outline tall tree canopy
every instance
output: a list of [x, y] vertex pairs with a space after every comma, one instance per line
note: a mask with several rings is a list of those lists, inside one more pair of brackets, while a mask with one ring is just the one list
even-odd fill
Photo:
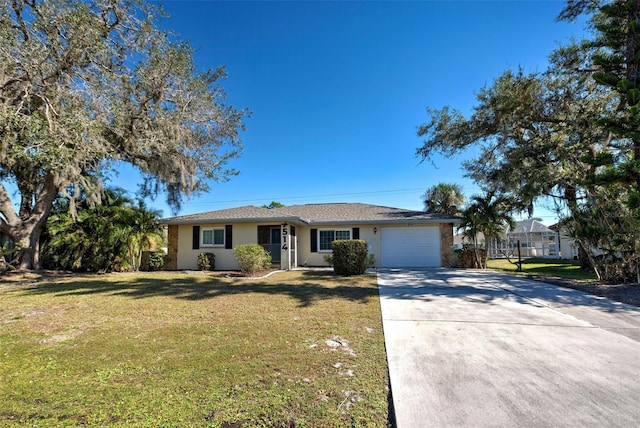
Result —
[[558, 204], [559, 212], [566, 216], [565, 223], [592, 264], [601, 278], [611, 281], [623, 281], [640, 274], [639, 252], [640, 162], [640, 30], [640, 4], [634, 0], [595, 1], [591, 0], [572, 0], [559, 18], [571, 19], [582, 13], [592, 13], [594, 39], [558, 49], [551, 54], [549, 70], [539, 73], [506, 71], [477, 95], [478, 102], [469, 118], [448, 107], [439, 110], [429, 109], [430, 121], [419, 127], [418, 134], [424, 138], [424, 144], [416, 150], [425, 160], [437, 152], [451, 157], [472, 146], [480, 148], [479, 157], [465, 164], [466, 174], [486, 189], [508, 196], [515, 209], [528, 209], [540, 197], [552, 197]]
[[[130, 163], [142, 174], [141, 192], [145, 197], [165, 193], [169, 204], [177, 211], [184, 197], [207, 189], [210, 180], [226, 180], [237, 172], [227, 168], [227, 161], [241, 152], [239, 135], [245, 113], [224, 103], [225, 94], [218, 81], [226, 75], [223, 69], [198, 71], [194, 64], [192, 47], [175, 36], [158, 28], [159, 9], [140, 0], [0, 0], [0, 229], [23, 249], [21, 268], [38, 266], [38, 238], [58, 194], [68, 198], [73, 209], [73, 199], [81, 193], [98, 202], [102, 180], [118, 162]], [[18, 200], [14, 204], [11, 191], [17, 187]]]
[[585, 155], [595, 153], [610, 145], [610, 132], [595, 124], [616, 101], [611, 93], [597, 85], [588, 73], [578, 71], [588, 66], [590, 58], [581, 45], [573, 45], [558, 50], [551, 55], [551, 67], [546, 72], [526, 74], [522, 71], [506, 71], [494, 81], [493, 85], [479, 91], [473, 113], [468, 119], [460, 112], [447, 107], [440, 110], [428, 109], [431, 120], [418, 128], [418, 135], [424, 138], [424, 144], [417, 149], [417, 154], [426, 160], [436, 152], [451, 157], [470, 147], [480, 147], [479, 157], [463, 164], [467, 175], [483, 187], [511, 197], [515, 209], [528, 210], [538, 197], [547, 196], [565, 201], [573, 206], [580, 197], [580, 184], [592, 167], [584, 159]]

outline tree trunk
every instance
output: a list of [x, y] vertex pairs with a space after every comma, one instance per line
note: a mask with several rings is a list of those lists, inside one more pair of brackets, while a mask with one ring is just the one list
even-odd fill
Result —
[[591, 270], [595, 273], [598, 280], [603, 280], [602, 274], [599, 268], [596, 264], [593, 258], [590, 248], [580, 240], [577, 240], [578, 246], [578, 257], [580, 262], [581, 268], [587, 270]]
[[39, 242], [42, 230], [41, 224], [39, 222], [35, 227], [30, 230], [27, 227], [24, 232], [19, 234], [25, 237], [18, 241], [22, 243], [23, 247], [20, 251], [20, 263], [19, 268], [22, 270], [40, 269], [39, 256]]
[[19, 249], [19, 268], [24, 270], [39, 269], [39, 242], [43, 227], [51, 211], [55, 199], [58, 193], [58, 187], [53, 173], [49, 173], [45, 177], [43, 185], [36, 194], [24, 189], [29, 187], [29, 183], [18, 182], [18, 187], [21, 191], [22, 199], [20, 206], [20, 213], [16, 213], [6, 188], [0, 182], [0, 231], [8, 236], [16, 245]]
[[481, 257], [478, 250], [477, 237], [475, 235], [472, 241], [474, 258], [474, 264], [476, 268], [482, 268]]

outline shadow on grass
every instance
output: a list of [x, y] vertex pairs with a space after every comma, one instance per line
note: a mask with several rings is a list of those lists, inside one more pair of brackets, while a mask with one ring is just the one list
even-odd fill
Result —
[[314, 302], [328, 299], [339, 298], [355, 302], [367, 303], [371, 297], [378, 298], [378, 289], [375, 282], [362, 285], [348, 277], [340, 277], [329, 271], [303, 271], [296, 280], [284, 278], [279, 282], [277, 274], [265, 279], [238, 279], [198, 273], [186, 274], [181, 278], [177, 273], [170, 278], [151, 275], [122, 274], [122, 280], [116, 275], [111, 276], [89, 275], [66, 275], [61, 278], [48, 277], [44, 275], [27, 287], [21, 287], [14, 292], [34, 294], [50, 294], [63, 296], [80, 295], [102, 295], [123, 296], [137, 299], [161, 296], [167, 296], [185, 300], [193, 300], [212, 299], [218, 297], [254, 293], [269, 295], [285, 295], [297, 300], [301, 308], [311, 306]]
[[[596, 281], [598, 277], [591, 271], [582, 269], [578, 261], [568, 260], [547, 259], [535, 258], [527, 258], [522, 260], [523, 274], [528, 274], [550, 276], [573, 280]], [[492, 268], [510, 273], [515, 271], [515, 265], [501, 265], [499, 266], [488, 266]]]

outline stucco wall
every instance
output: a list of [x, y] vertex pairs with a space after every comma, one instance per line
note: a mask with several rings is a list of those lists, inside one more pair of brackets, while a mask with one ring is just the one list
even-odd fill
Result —
[[[298, 264], [301, 266], [328, 266], [324, 259], [326, 255], [331, 254], [331, 252], [311, 252], [311, 227], [303, 226], [296, 229], [298, 245]], [[351, 230], [355, 227], [359, 227], [360, 235], [359, 239], [366, 241], [369, 248], [369, 254], [374, 254], [376, 259], [376, 266], [379, 266], [380, 252], [380, 225], [329, 225], [325, 226], [315, 226], [312, 228], [320, 230], [325, 229], [347, 229]], [[376, 233], [373, 232], [375, 227]]]
[[[216, 270], [237, 270], [239, 267], [233, 255], [233, 250], [219, 247], [208, 247], [202, 246], [198, 249], [192, 249], [192, 237], [193, 225], [169, 225], [169, 257], [175, 252], [173, 269], [197, 269], [197, 256], [202, 252], [210, 252], [216, 255]], [[299, 225], [292, 225], [296, 227], [297, 247], [297, 266], [329, 266], [323, 258], [331, 252], [311, 252], [311, 226]], [[374, 254], [376, 268], [381, 266], [381, 225], [328, 225], [326, 226], [314, 226], [313, 229], [352, 229], [358, 226], [360, 234], [359, 238], [367, 242], [369, 248], [369, 254]], [[258, 226], [272, 223], [239, 223], [233, 224], [233, 247], [243, 244], [256, 243]], [[440, 224], [442, 266], [451, 266], [453, 262], [453, 226], [449, 224]], [[225, 224], [210, 223], [199, 225], [201, 229], [217, 227], [223, 228]]]
[[[235, 270], [240, 269], [233, 254], [233, 250], [219, 247], [209, 247], [201, 245], [199, 249], [192, 249], [192, 235], [193, 225], [179, 225], [179, 231], [177, 265], [177, 269], [197, 269], [197, 256], [202, 252], [209, 252], [215, 254], [215, 270]], [[237, 223], [233, 225], [232, 243], [234, 247], [244, 244], [257, 243], [257, 229], [258, 223]], [[218, 227], [223, 228], [226, 224], [200, 224], [201, 230], [207, 228]]]

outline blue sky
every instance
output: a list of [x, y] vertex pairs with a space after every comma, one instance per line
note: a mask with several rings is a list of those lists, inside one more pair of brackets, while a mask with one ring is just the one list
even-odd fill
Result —
[[[229, 78], [223, 83], [231, 105], [252, 110], [242, 134], [244, 153], [229, 163], [241, 173], [226, 183], [213, 183], [210, 191], [185, 203], [179, 215], [250, 204], [261, 205], [275, 200], [288, 205], [319, 202], [360, 202], [420, 210], [424, 208], [421, 196], [426, 188], [441, 182], [459, 183], [468, 196], [480, 190], [462, 174], [461, 162], [470, 155], [421, 163], [414, 152], [421, 144], [415, 128], [428, 119], [424, 108], [450, 105], [468, 114], [475, 102], [475, 93], [507, 69], [544, 70], [551, 50], [583, 35], [584, 24], [555, 21], [564, 1], [287, 2], [164, 1], [162, 5], [171, 16], [162, 25], [188, 39], [197, 50], [196, 65], [202, 69], [225, 65]], [[114, 183], [135, 192], [135, 176], [126, 169]], [[171, 215], [162, 195], [149, 206], [162, 210], [165, 217]], [[539, 208], [534, 215], [543, 217], [546, 223], [554, 222], [549, 213]]]

